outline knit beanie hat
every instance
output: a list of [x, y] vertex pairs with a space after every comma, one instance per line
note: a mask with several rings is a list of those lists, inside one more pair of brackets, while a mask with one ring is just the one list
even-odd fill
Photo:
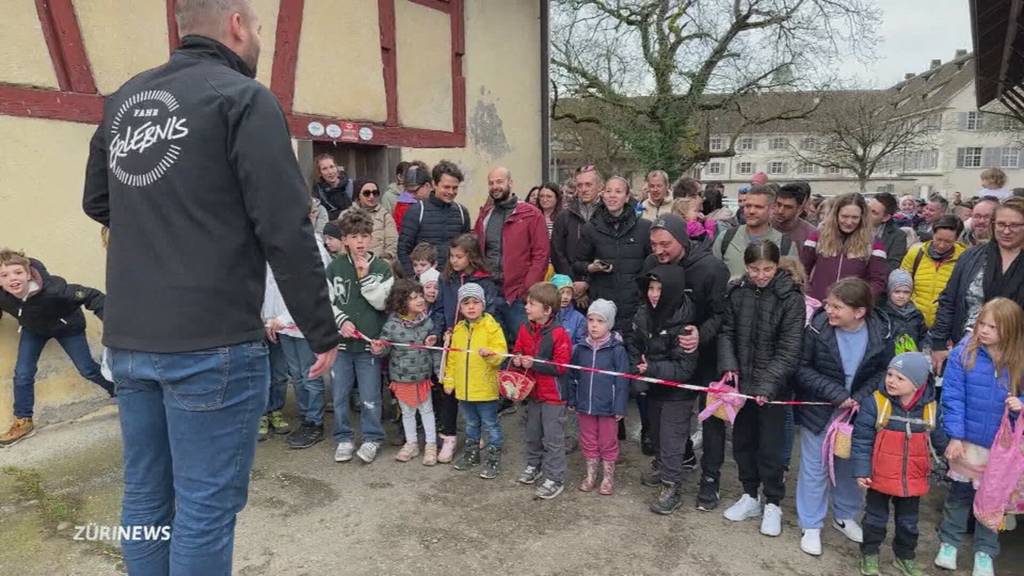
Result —
[[897, 371], [913, 383], [917, 389], [926, 384], [931, 371], [931, 363], [928, 357], [924, 354], [920, 352], [904, 352], [894, 357], [889, 364], [889, 368]]
[[679, 216], [675, 214], [665, 214], [658, 217], [652, 226], [651, 231], [662, 229], [668, 232], [674, 239], [685, 247], [689, 249], [689, 236], [687, 230], [687, 223]]
[[551, 277], [550, 281], [559, 291], [565, 288], [571, 288], [573, 284], [572, 280], [569, 276], [562, 274], [556, 274]]
[[426, 286], [431, 283], [438, 283], [440, 275], [439, 271], [436, 268], [432, 267], [422, 273], [419, 277], [419, 281], [422, 286]]
[[324, 237], [331, 237], [340, 240], [343, 238], [343, 235], [339, 225], [335, 222], [329, 222], [324, 225], [323, 232]]
[[615, 317], [617, 312], [617, 308], [614, 302], [604, 299], [597, 299], [591, 303], [586, 316], [596, 315], [604, 319], [609, 326], [613, 326], [615, 322]]
[[897, 268], [891, 272], [888, 278], [887, 291], [891, 293], [898, 288], [905, 287], [913, 291], [914, 281], [910, 273], [902, 269]]
[[478, 284], [474, 282], [468, 282], [459, 289], [457, 294], [459, 305], [465, 300], [471, 298], [479, 300], [482, 304], [486, 305], [485, 293], [482, 287]]

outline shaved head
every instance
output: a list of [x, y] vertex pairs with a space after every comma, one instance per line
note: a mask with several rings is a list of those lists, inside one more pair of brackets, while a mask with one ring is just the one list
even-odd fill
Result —
[[246, 64], [254, 70], [257, 66], [260, 49], [259, 30], [259, 20], [249, 0], [177, 0], [175, 7], [175, 16], [180, 36], [199, 35], [219, 41], [240, 56]]
[[510, 170], [504, 167], [494, 167], [488, 174], [488, 187], [491, 198], [497, 202], [503, 202], [511, 195], [512, 180]]

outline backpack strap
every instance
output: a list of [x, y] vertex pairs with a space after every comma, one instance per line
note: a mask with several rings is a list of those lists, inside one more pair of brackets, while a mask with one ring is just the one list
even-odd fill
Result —
[[925, 251], [925, 247], [922, 245], [919, 249], [914, 261], [911, 274], [916, 284], [916, 273], [923, 258]]
[[738, 231], [738, 226], [730, 228], [726, 231], [722, 241], [721, 248], [721, 259], [724, 260], [729, 246]]
[[876, 404], [877, 413], [875, 426], [877, 431], [883, 429], [887, 424], [890, 418], [892, 411], [891, 401], [880, 390], [876, 390], [873, 394], [873, 397]]

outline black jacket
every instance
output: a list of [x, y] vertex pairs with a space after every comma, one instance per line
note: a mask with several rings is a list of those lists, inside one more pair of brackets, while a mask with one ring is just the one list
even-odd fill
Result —
[[930, 331], [931, 345], [932, 350], [948, 350], [950, 343], [954, 345], [964, 337], [968, 312], [967, 295], [970, 284], [978, 274], [983, 272], [986, 261], [986, 243], [970, 248], [963, 252], [954, 267], [949, 280], [939, 297], [935, 320]]
[[888, 316], [892, 324], [892, 331], [894, 342], [898, 341], [902, 335], [906, 335], [913, 339], [918, 351], [924, 350], [928, 331], [923, 313], [911, 304], [908, 310], [898, 310], [887, 300], [878, 308]]
[[883, 225], [881, 234], [878, 239], [883, 245], [885, 249], [887, 258], [886, 259], [890, 272], [900, 267], [903, 259], [908, 251], [907, 240], [906, 234], [902, 231], [895, 221], [890, 220]]
[[470, 231], [471, 221], [467, 209], [457, 202], [447, 203], [439, 199], [432, 192], [428, 199], [412, 205], [406, 210], [400, 229], [398, 244], [398, 258], [405, 272], [411, 275], [413, 270], [410, 255], [415, 246], [421, 242], [427, 242], [436, 248], [438, 256], [436, 269], [443, 270], [448, 260], [449, 242], [455, 238]]
[[560, 211], [553, 224], [551, 243], [551, 261], [556, 273], [574, 277], [573, 264], [576, 260], [584, 226], [588, 223], [581, 213], [579, 200], [574, 198], [565, 209]]
[[[685, 325], [692, 324], [695, 308], [684, 290], [686, 274], [680, 266], [670, 264], [658, 265], [644, 269], [637, 281], [640, 293], [644, 296], [644, 302], [637, 310], [626, 338], [627, 350], [629, 354], [631, 372], [637, 373], [636, 367], [645, 358], [647, 365], [646, 376], [690, 384], [697, 367], [697, 352], [686, 354], [678, 344], [677, 339]], [[635, 380], [637, 390], [643, 391], [646, 385], [649, 398], [665, 401], [685, 400], [696, 397], [697, 392], [658, 384], [647, 385]], [[651, 277], [657, 278], [662, 284], [662, 293], [657, 309], [651, 306], [646, 296]]]
[[875, 391], [884, 380], [888, 365], [894, 354], [890, 319], [881, 312], [875, 312], [867, 321], [869, 335], [866, 351], [853, 380], [850, 393], [846, 390], [844, 372], [834, 328], [829, 323], [825, 310], [820, 309], [804, 332], [800, 367], [796, 379], [796, 399], [803, 401], [820, 401], [831, 402], [832, 406], [797, 406], [796, 411], [797, 422], [815, 434], [821, 433], [827, 426], [836, 407], [848, 398], [861, 402]]
[[346, 176], [342, 176], [337, 186], [332, 187], [320, 178], [313, 184], [313, 196], [318, 199], [328, 213], [328, 218], [332, 221], [338, 219], [341, 213], [348, 209], [352, 204], [351, 192], [352, 183], [351, 179]]
[[[603, 205], [599, 205], [589, 223], [584, 226], [573, 265], [573, 279], [588, 281], [590, 286], [588, 293], [591, 301], [601, 298], [615, 302], [617, 306], [615, 329], [625, 334], [629, 329], [640, 300], [636, 279], [643, 268], [646, 257], [650, 254], [650, 222], [639, 217], [632, 205], [626, 205], [618, 218], [612, 216]], [[611, 273], [588, 273], [587, 266], [596, 260], [602, 260], [612, 265]]]
[[79, 285], [67, 283], [62, 277], [48, 274], [42, 264], [32, 258], [30, 262], [30, 277], [39, 287], [39, 291], [24, 300], [20, 299], [5, 291], [0, 290], [0, 309], [14, 317], [23, 329], [37, 336], [56, 338], [83, 333], [87, 324], [81, 308], [84, 306], [95, 313], [98, 318], [103, 319], [105, 298], [103, 293], [95, 289]]
[[787, 271], [780, 270], [768, 286], [762, 289], [753, 284], [746, 275], [730, 286], [726, 302], [727, 309], [718, 339], [718, 372], [738, 371], [740, 392], [754, 396], [766, 396], [770, 400], [786, 396], [790, 378], [798, 369], [806, 313], [803, 296]]
[[147, 352], [176, 353], [232, 345], [264, 338], [260, 312], [268, 261], [294, 320], [316, 353], [335, 347], [340, 337], [333, 320], [325, 274], [309, 218], [310, 196], [292, 149], [285, 117], [271, 91], [253, 79], [254, 73], [236, 54], [218, 42], [201, 36], [187, 36], [167, 63], [137, 75], [105, 100], [104, 116], [91, 141], [83, 203], [87, 215], [110, 228], [106, 283], [108, 298], [103, 339], [106, 346]]
[[[699, 331], [698, 366], [693, 382], [703, 386], [718, 379], [717, 362], [717, 340], [726, 307], [725, 300], [730, 274], [725, 264], [713, 256], [709, 250], [691, 243], [688, 238], [684, 238], [685, 254], [679, 264], [686, 272], [686, 293], [693, 303], [694, 315], [690, 324], [696, 325]], [[657, 258], [651, 254], [645, 263], [645, 269], [657, 265]]]

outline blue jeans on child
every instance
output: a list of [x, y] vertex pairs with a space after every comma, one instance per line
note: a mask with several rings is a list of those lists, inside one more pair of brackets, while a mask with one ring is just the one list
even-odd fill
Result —
[[172, 527], [170, 540], [124, 540], [121, 545], [129, 574], [159, 575], [230, 575], [236, 515], [244, 508], [255, 449], [258, 422], [266, 407], [269, 381], [268, 350], [263, 340], [186, 353], [150, 353], [110, 348], [109, 364], [118, 388], [119, 412], [124, 450], [124, 487], [122, 526]]
[[[291, 376], [294, 391], [300, 417], [305, 417], [309, 410], [310, 402], [309, 388], [316, 385], [312, 380], [318, 380], [321, 392], [321, 409], [323, 402], [323, 382], [321, 378], [313, 379], [308, 378], [309, 371], [316, 361], [316, 356], [305, 339], [282, 334], [278, 334], [279, 343], [288, 367], [288, 371]], [[282, 396], [282, 407], [285, 401]], [[322, 411], [320, 416], [322, 421]]]
[[[942, 521], [939, 528], [939, 539], [943, 543], [959, 548], [967, 529], [969, 519], [972, 513], [975, 490], [970, 482], [962, 482], [952, 481], [948, 490], [944, 506]], [[977, 521], [973, 538], [974, 551], [986, 553], [993, 558], [997, 557], [1000, 551], [998, 535]]]
[[386, 438], [381, 422], [381, 362], [368, 351], [357, 352], [339, 351], [332, 372], [334, 419], [333, 435], [336, 442], [353, 442], [353, 431], [349, 422], [349, 398], [354, 384], [357, 384], [361, 403], [360, 422], [363, 442], [381, 442]]
[[800, 461], [798, 481], [796, 491], [796, 505], [800, 529], [819, 529], [823, 527], [828, 510], [829, 501], [831, 498], [833, 517], [838, 520], [857, 520], [863, 507], [864, 493], [857, 484], [852, 472], [853, 466], [850, 460], [835, 458], [834, 465], [836, 485], [832, 486], [828, 476], [828, 472], [822, 457], [822, 448], [826, 431], [816, 434], [801, 426], [800, 431]]
[[[14, 414], [16, 418], [32, 418], [34, 411], [34, 385], [39, 357], [50, 337], [39, 336], [26, 329], [21, 329], [19, 344], [13, 380], [14, 386]], [[84, 332], [55, 338], [72, 361], [81, 376], [103, 388], [110, 395], [114, 394], [114, 384], [103, 377], [100, 366], [93, 358]]]
[[285, 405], [290, 370], [280, 342], [268, 342], [269, 361], [271, 374], [268, 399], [268, 404], [266, 410], [267, 414], [281, 410]]
[[466, 445], [479, 444], [482, 429], [488, 433], [488, 440], [487, 445], [501, 448], [503, 444], [503, 435], [498, 416], [499, 402], [495, 400], [482, 402], [470, 401], [459, 401], [459, 409], [462, 413], [465, 424]]

